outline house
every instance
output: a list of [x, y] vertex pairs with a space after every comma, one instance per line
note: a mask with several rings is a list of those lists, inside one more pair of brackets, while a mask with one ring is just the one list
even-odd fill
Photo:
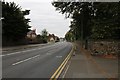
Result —
[[48, 41], [47, 39], [48, 43], [51, 42], [55, 42], [54, 36], [55, 38], [54, 34], [49, 34], [48, 37]]
[[26, 36], [30, 43], [35, 43], [36, 41], [37, 36], [36, 31], [36, 29], [30, 31], [26, 34], [28, 35]]
[[48, 37], [48, 41], [47, 39], [48, 43], [53, 42], [58, 42], [59, 40], [59, 38], [53, 34], [49, 34]]

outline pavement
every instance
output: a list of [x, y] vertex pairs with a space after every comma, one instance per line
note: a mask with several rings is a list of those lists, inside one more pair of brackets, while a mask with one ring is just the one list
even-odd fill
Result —
[[[6, 80], [5, 78], [30, 78], [28, 79], [33, 78], [51, 78], [51, 77], [59, 66], [60, 66], [63, 61], [69, 53], [70, 52], [72, 48], [72, 44], [68, 42], [57, 42], [59, 43], [55, 43], [55, 44], [42, 47], [31, 48], [29, 49], [19, 50], [16, 52], [12, 52], [0, 55], [2, 56], [2, 76], [4, 79], [1, 80]], [[11, 80], [13, 79], [9, 79]]]
[[72, 80], [70, 79], [76, 80], [76, 79], [80, 80], [84, 79], [85, 80], [117, 80], [118, 76], [118, 60], [116, 59], [109, 59], [98, 57], [91, 56], [89, 51], [86, 50], [82, 48], [81, 47], [78, 43], [74, 45], [76, 45], [76, 50], [72, 57], [71, 58], [66, 66], [66, 67], [60, 77], [61, 78], [68, 79]]

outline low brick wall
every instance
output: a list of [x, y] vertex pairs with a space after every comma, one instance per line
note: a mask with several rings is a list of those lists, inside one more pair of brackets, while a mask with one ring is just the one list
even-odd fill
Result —
[[89, 40], [88, 45], [89, 50], [94, 54], [95, 53], [99, 55], [112, 55], [110, 54], [115, 55], [116, 55], [120, 54], [120, 47], [119, 49], [120, 45], [120, 41], [111, 41], [113, 40], [109, 41], [107, 40], [101, 41], [97, 41]]

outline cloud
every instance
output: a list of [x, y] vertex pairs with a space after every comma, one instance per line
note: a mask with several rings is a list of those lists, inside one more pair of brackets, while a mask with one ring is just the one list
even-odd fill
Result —
[[52, 3], [51, 5], [52, 0], [5, 0], [11, 2], [13, 1], [18, 4], [24, 9], [30, 9], [30, 15], [25, 17], [32, 19], [31, 20], [30, 26], [31, 25], [33, 26], [32, 29], [36, 29], [38, 34], [39, 33], [44, 29], [44, 28], [48, 30], [48, 32], [53, 33], [59, 36], [60, 37], [64, 37], [65, 33], [69, 30], [70, 20], [71, 19], [65, 19], [65, 16], [60, 13], [57, 11], [55, 11], [55, 9], [52, 5]]

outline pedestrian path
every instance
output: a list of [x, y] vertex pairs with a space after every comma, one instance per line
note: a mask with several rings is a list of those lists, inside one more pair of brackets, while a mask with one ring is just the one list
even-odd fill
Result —
[[81, 50], [79, 45], [77, 45], [77, 48], [75, 56], [72, 56], [69, 62], [68, 61], [68, 65], [67, 65], [65, 70], [64, 71], [62, 78], [104, 78], [108, 80], [109, 77], [110, 80], [114, 80], [110, 78], [117, 78], [118, 76], [118, 67], [117, 63], [118, 64], [117, 60], [112, 60], [106, 59], [96, 58], [95, 56], [95, 58]]

